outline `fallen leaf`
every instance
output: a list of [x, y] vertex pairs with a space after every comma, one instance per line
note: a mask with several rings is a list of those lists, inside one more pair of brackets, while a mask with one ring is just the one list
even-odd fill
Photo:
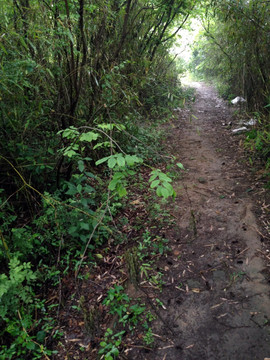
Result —
[[215, 305], [214, 305], [210, 308], [212, 309], [216, 308], [222, 305], [222, 303], [220, 303]]
[[83, 339], [76, 338], [72, 338], [74, 339], [67, 339], [67, 341], [72, 342], [79, 342]]
[[224, 317], [228, 315], [226, 312], [225, 314], [221, 314], [221, 315], [216, 318], [218, 319]]
[[141, 204], [141, 203], [139, 199], [132, 201], [131, 204], [136, 205]]

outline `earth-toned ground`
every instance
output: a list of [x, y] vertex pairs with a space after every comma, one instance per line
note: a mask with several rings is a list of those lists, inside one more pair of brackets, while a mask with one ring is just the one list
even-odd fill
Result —
[[[124, 329], [119, 348], [119, 360], [264, 360], [270, 358], [270, 234], [269, 203], [261, 172], [248, 165], [248, 157], [243, 146], [245, 135], [232, 135], [232, 129], [238, 127], [238, 120], [233, 114], [236, 108], [231, 107], [218, 97], [213, 88], [204, 84], [195, 83], [196, 95], [192, 108], [176, 109], [172, 121], [163, 126], [167, 135], [161, 148], [167, 153], [176, 157], [176, 162], [181, 162], [186, 169], [174, 184], [177, 195], [175, 201], [169, 200], [164, 209], [154, 202], [153, 192], [149, 191], [149, 179], [151, 168], [143, 167], [138, 175], [146, 184], [140, 188], [135, 179], [127, 201], [113, 220], [117, 230], [104, 247], [98, 250], [96, 261], [83, 269], [80, 281], [75, 281], [73, 274], [67, 274], [60, 286], [59, 330], [64, 334], [55, 346], [58, 353], [51, 359], [60, 360], [94, 360], [102, 358], [99, 353], [106, 329], [111, 328], [116, 333]], [[124, 325], [116, 312], [110, 314], [109, 307], [104, 302], [110, 290], [117, 285], [121, 285], [124, 293], [132, 299], [131, 304], [144, 305], [143, 313], [134, 328]], [[150, 246], [142, 259], [150, 264], [148, 276], [138, 276], [142, 269], [137, 267], [137, 287], [132, 281], [128, 266], [127, 254], [149, 235]], [[147, 342], [145, 337], [146, 329], [143, 325], [149, 310], [156, 319], [148, 324], [152, 333]], [[152, 252], [158, 240], [169, 240], [167, 253]], [[157, 285], [149, 280], [150, 273], [161, 274]], [[58, 294], [53, 293], [48, 300], [57, 298]], [[158, 163], [166, 173], [166, 164]], [[123, 301], [119, 298], [116, 303], [123, 307]], [[153, 213], [154, 205], [158, 205], [159, 210]]]
[[269, 263], [267, 238], [256, 214], [258, 207], [268, 206], [263, 203], [265, 189], [256, 180], [257, 174], [247, 169], [244, 155], [239, 144], [242, 135], [233, 137], [229, 123], [232, 119], [232, 110], [216, 94], [212, 88], [203, 84], [196, 84], [196, 100], [191, 110], [179, 110], [175, 112], [175, 118], [167, 127], [168, 136], [167, 143], [168, 151], [175, 156], [186, 168], [182, 178], [176, 184], [177, 197], [175, 202], [170, 205], [170, 211], [175, 219], [175, 227], [168, 230], [166, 236], [170, 241], [171, 253], [159, 266], [165, 272], [163, 292], [158, 296], [164, 305], [153, 328], [157, 345], [152, 349], [135, 349], [126, 353], [127, 359], [208, 360], [220, 359], [237, 360], [263, 360], [270, 357], [270, 302]]

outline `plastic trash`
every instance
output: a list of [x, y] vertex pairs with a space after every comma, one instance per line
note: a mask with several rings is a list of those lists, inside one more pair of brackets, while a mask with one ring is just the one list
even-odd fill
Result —
[[233, 134], [238, 134], [248, 131], [247, 127], [245, 126], [240, 128], [234, 129], [232, 131]]
[[237, 105], [237, 104], [246, 102], [246, 101], [243, 97], [237, 96], [235, 99], [231, 100], [231, 102], [233, 105]]
[[255, 126], [257, 122], [257, 120], [255, 119], [251, 119], [247, 122], [243, 122], [243, 125], [248, 126]]

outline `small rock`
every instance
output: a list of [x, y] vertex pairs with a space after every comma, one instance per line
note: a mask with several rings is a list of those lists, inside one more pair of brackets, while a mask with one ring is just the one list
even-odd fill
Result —
[[199, 183], [205, 184], [207, 181], [205, 178], [201, 177], [199, 178], [198, 179]]

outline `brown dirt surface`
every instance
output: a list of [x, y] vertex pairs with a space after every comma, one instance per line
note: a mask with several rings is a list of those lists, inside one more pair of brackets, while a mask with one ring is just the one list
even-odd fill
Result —
[[159, 315], [153, 326], [155, 344], [153, 348], [133, 349], [125, 352], [124, 358], [132, 359], [163, 360], [212, 360], [216, 359], [241, 360], [262, 360], [270, 357], [270, 324], [269, 241], [269, 233], [261, 226], [269, 224], [266, 216], [264, 223], [260, 222], [261, 207], [265, 206], [265, 191], [257, 178], [257, 173], [250, 171], [247, 167], [244, 152], [239, 144], [243, 136], [233, 136], [230, 127], [226, 126], [232, 119], [232, 110], [217, 95], [212, 87], [196, 83], [196, 100], [191, 110], [186, 109], [177, 111], [174, 119], [166, 128], [168, 135], [166, 148], [184, 165], [186, 170], [175, 185], [177, 193], [176, 200], [169, 205], [169, 210], [175, 219], [175, 226], [168, 229], [165, 235], [170, 241], [171, 252], [158, 265], [164, 272], [164, 287], [158, 296], [164, 305], [164, 309], [158, 308]]

